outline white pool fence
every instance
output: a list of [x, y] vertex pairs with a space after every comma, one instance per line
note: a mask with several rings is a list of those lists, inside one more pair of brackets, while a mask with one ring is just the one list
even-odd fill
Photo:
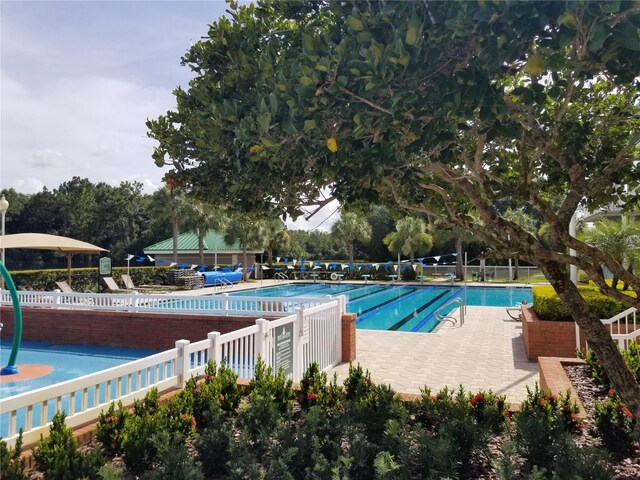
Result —
[[[296, 382], [300, 381], [305, 370], [311, 362], [317, 362], [322, 370], [326, 371], [340, 362], [342, 354], [342, 315], [346, 310], [346, 297], [319, 299], [325, 303], [306, 308], [299, 305], [294, 312], [272, 321], [257, 319], [256, 324], [230, 333], [210, 332], [207, 339], [192, 343], [187, 340], [178, 340], [172, 349], [119, 366], [36, 390], [0, 399], [0, 412], [9, 425], [4, 439], [10, 446], [14, 445], [21, 427], [25, 445], [31, 444], [48, 432], [49, 423], [54, 413], [63, 410], [67, 413], [66, 424], [73, 428], [98, 419], [98, 414], [112, 402], [120, 400], [126, 406], [132, 405], [135, 399], [141, 399], [154, 387], [161, 391], [174, 388], [182, 388], [189, 378], [203, 374], [209, 359], [228, 366], [241, 378], [252, 378], [256, 361], [260, 357], [276, 371], [280, 366]], [[268, 311], [270, 315], [284, 311]]]

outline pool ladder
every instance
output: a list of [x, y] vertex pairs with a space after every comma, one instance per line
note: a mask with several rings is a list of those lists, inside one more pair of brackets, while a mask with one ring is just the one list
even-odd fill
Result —
[[453, 317], [448, 314], [443, 314], [441, 311], [447, 307], [456, 304], [458, 305], [460, 314], [460, 326], [464, 325], [464, 318], [465, 314], [466, 306], [462, 298], [458, 297], [447, 302], [438, 308], [434, 313], [434, 317], [440, 322], [449, 322], [453, 325], [456, 325], [457, 319]]
[[274, 276], [276, 283], [284, 282], [285, 281], [290, 279], [288, 277], [285, 273], [281, 272], [277, 272]]
[[216, 278], [214, 282], [214, 287], [216, 287], [219, 291], [223, 291], [232, 287], [233, 283], [232, 282], [225, 278]]

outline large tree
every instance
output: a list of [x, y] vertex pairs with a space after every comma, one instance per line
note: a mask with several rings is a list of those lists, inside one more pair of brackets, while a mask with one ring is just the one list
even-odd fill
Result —
[[225, 241], [230, 244], [239, 241], [242, 251], [243, 282], [247, 280], [249, 276], [248, 270], [253, 264], [255, 259], [251, 259], [251, 266], [248, 257], [248, 249], [260, 249], [264, 248], [264, 221], [251, 214], [235, 213], [230, 215], [225, 236]]
[[[275, 208], [296, 214], [301, 202], [311, 201], [327, 188], [341, 201], [389, 202], [406, 209], [421, 212], [448, 225], [467, 229], [505, 256], [522, 258], [538, 266], [572, 313], [620, 394], [630, 404], [640, 407], [640, 388], [604, 326], [569, 279], [568, 265], [582, 269], [607, 294], [629, 305], [640, 306], [640, 301], [611, 288], [598, 273], [602, 263], [638, 292], [640, 280], [608, 253], [569, 235], [570, 219], [582, 203], [591, 209], [615, 201], [629, 209], [638, 203], [640, 119], [637, 74], [640, 70], [640, 8], [632, 2], [522, 2], [421, 2], [260, 2], [258, 7], [231, 7], [232, 22], [223, 18], [211, 26], [207, 39], [196, 43], [183, 60], [196, 73], [188, 91], [176, 89], [177, 110], [149, 122], [150, 135], [160, 142], [153, 156], [157, 164], [172, 163], [176, 176], [203, 195], [214, 195], [246, 209]], [[501, 214], [495, 205], [504, 200], [532, 208], [553, 233], [552, 247]], [[550, 199], [563, 198], [557, 209]]]

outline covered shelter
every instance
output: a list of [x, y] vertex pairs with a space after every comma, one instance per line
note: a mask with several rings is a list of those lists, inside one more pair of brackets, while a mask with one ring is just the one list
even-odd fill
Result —
[[109, 251], [89, 243], [67, 237], [62, 236], [37, 233], [20, 233], [0, 236], [0, 249], [25, 249], [48, 250], [56, 251], [66, 255], [67, 259], [67, 283], [71, 286], [71, 259], [74, 254], [92, 254]]

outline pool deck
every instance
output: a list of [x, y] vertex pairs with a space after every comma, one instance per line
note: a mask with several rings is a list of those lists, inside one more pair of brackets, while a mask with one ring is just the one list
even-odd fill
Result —
[[[421, 387], [428, 386], [435, 392], [446, 386], [455, 388], [461, 385], [472, 391], [483, 389], [506, 395], [509, 402], [520, 403], [526, 396], [526, 386], [533, 386], [539, 379], [537, 363], [528, 361], [523, 341], [521, 324], [509, 318], [504, 307], [490, 307], [468, 306], [464, 325], [453, 327], [445, 323], [434, 333], [393, 332], [389, 331], [356, 330], [356, 363], [370, 370], [373, 382], [389, 384], [398, 392], [419, 394]], [[230, 292], [299, 282], [284, 282], [272, 280], [254, 281], [237, 284], [225, 291]], [[517, 288], [525, 286], [520, 284], [503, 284], [496, 282], [469, 282], [468, 287], [507, 286]], [[180, 293], [184, 295], [198, 295], [220, 293], [216, 288], [209, 287]], [[346, 378], [349, 364], [340, 364], [329, 373], [337, 372], [340, 382]], [[361, 281], [350, 281], [346, 283], [365, 283]], [[463, 282], [453, 284], [462, 287]], [[415, 285], [420, 283], [408, 282], [407, 284]], [[432, 282], [440, 285], [444, 282]]]
[[[429, 386], [434, 393], [445, 386], [452, 388], [462, 385], [468, 390], [490, 389], [495, 393], [504, 394], [510, 403], [520, 403], [526, 396], [526, 385], [533, 386], [539, 379], [537, 363], [528, 362], [521, 334], [521, 324], [508, 318], [504, 307], [468, 307], [464, 325], [455, 327], [445, 324], [435, 333], [422, 333], [356, 330], [356, 363], [369, 370], [373, 381], [391, 385], [396, 391], [404, 393], [420, 393], [420, 387]], [[346, 379], [349, 364], [340, 364], [329, 373], [337, 372], [339, 381]]]

